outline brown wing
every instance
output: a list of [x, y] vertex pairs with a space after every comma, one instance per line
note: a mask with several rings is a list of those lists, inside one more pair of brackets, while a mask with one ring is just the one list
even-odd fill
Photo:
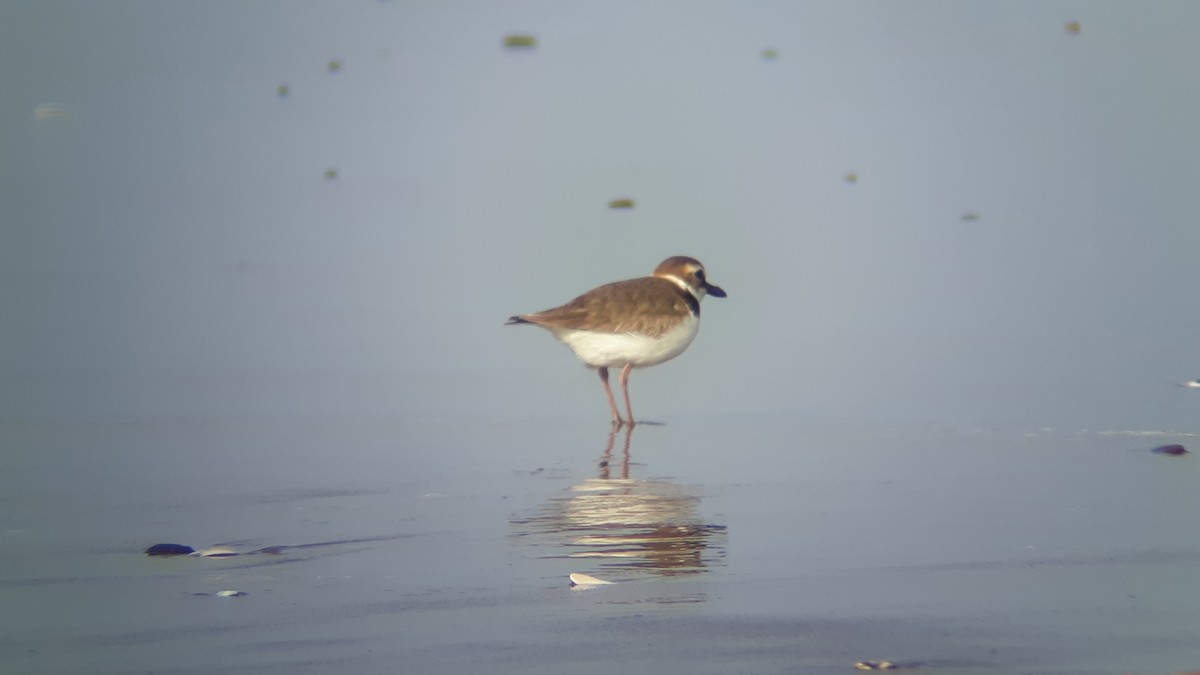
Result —
[[644, 277], [604, 285], [590, 291], [559, 307], [532, 314], [519, 316], [521, 320], [549, 327], [589, 330], [616, 333], [634, 333], [657, 337], [671, 329], [688, 313], [699, 314], [699, 303], [691, 294], [667, 280], [653, 277]]

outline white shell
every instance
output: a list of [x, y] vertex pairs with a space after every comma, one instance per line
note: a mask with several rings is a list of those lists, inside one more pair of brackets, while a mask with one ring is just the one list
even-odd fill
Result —
[[247, 593], [241, 591], [235, 590], [221, 590], [214, 594], [218, 597], [241, 597], [247, 595]]
[[580, 573], [570, 573], [569, 578], [573, 587], [587, 587], [599, 585], [609, 585], [615, 583], [613, 582], [604, 580], [588, 575]]
[[238, 553], [231, 549], [220, 547], [212, 547], [214, 548], [205, 549], [198, 554], [203, 557], [229, 557], [238, 555]]

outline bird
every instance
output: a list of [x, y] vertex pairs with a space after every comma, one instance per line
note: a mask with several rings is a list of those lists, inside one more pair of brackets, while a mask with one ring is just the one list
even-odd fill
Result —
[[[726, 291], [708, 281], [704, 266], [693, 257], [673, 256], [661, 262], [649, 276], [608, 283], [586, 292], [563, 305], [535, 313], [511, 316], [505, 325], [533, 324], [546, 330], [572, 350], [588, 367], [597, 369], [609, 403], [614, 429], [628, 423], [631, 428], [636, 424], [629, 396], [628, 381], [632, 369], [653, 366], [679, 356], [696, 337], [699, 327], [701, 299], [709, 295], [725, 299]], [[609, 381], [609, 368], [620, 368], [620, 382], [625, 402], [626, 419], [621, 418]]]

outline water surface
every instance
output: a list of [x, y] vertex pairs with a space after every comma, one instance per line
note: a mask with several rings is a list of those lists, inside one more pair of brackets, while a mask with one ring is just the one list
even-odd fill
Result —
[[[1200, 591], [1192, 581], [1200, 559], [1195, 459], [1149, 453], [1164, 442], [1192, 444], [1195, 432], [1179, 429], [986, 427], [910, 421], [823, 422], [803, 413], [680, 415], [611, 435], [598, 407], [593, 418], [487, 419], [479, 417], [406, 419], [378, 416], [165, 416], [8, 420], [0, 431], [6, 462], [0, 494], [5, 565], [0, 573], [0, 668], [19, 673], [347, 672], [610, 672], [615, 668], [669, 672], [840, 673], [862, 659], [899, 661], [947, 673], [1171, 673], [1200, 665]], [[148, 558], [141, 551], [158, 542], [227, 546], [247, 554], [228, 558]], [[585, 590], [569, 588], [572, 571], [617, 583]], [[243, 590], [245, 597], [214, 597], [221, 590]]]

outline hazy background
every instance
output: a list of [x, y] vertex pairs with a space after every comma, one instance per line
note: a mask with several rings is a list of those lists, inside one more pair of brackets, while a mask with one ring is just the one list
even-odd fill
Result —
[[[0, 6], [0, 407], [10, 419], [227, 414], [455, 416], [526, 420], [565, 415], [608, 419], [599, 385], [564, 348], [539, 331], [501, 326], [508, 315], [550, 307], [600, 283], [649, 273], [668, 254], [695, 255], [730, 298], [706, 301], [702, 334], [683, 358], [633, 378], [639, 415], [775, 410], [844, 418], [1007, 419], [1040, 424], [1179, 425], [1193, 418], [1196, 398], [1172, 383], [1200, 376], [1197, 187], [1200, 183], [1200, 4], [1192, 2], [303, 2], [9, 2]], [[514, 31], [538, 36], [534, 50], [505, 50], [501, 39]], [[606, 208], [618, 196], [637, 200], [633, 211]], [[34, 115], [46, 103], [64, 114]]]
[[[845, 673], [857, 659], [915, 662], [957, 673], [1179, 673], [1200, 665], [1198, 460], [1148, 452], [1170, 442], [1198, 449], [1200, 390], [1176, 385], [1199, 376], [1200, 2], [502, 2], [0, 1], [0, 607], [0, 671], [30, 673], [395, 672], [678, 672]], [[601, 283], [645, 274], [671, 254], [697, 256], [730, 297], [705, 301], [701, 335], [683, 357], [632, 377], [638, 419], [667, 423], [613, 436], [598, 379], [542, 330], [502, 325], [509, 315], [551, 307]], [[283, 552], [221, 559], [153, 559], [141, 553], [156, 542]], [[568, 589], [572, 571], [620, 581], [600, 592]], [[627, 547], [606, 557], [577, 556], [586, 541]], [[536, 49], [504, 49], [509, 33], [537, 35]]]

